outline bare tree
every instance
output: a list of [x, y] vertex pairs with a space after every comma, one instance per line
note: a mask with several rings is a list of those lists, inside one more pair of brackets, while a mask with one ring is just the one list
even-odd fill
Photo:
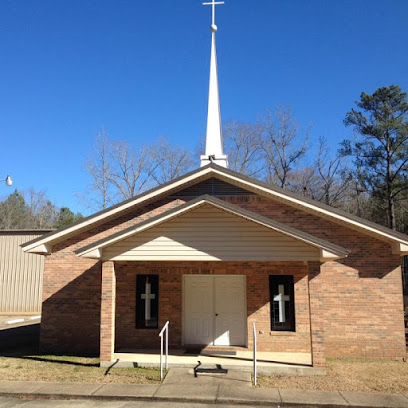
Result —
[[316, 169], [319, 180], [319, 184], [315, 194], [315, 199], [333, 207], [340, 207], [344, 205], [345, 200], [345, 196], [349, 190], [352, 179], [351, 173], [345, 165], [345, 157], [339, 152], [332, 156], [326, 139], [320, 136], [319, 141], [316, 163]]
[[153, 184], [152, 175], [155, 164], [149, 156], [149, 148], [142, 147], [136, 151], [133, 150], [128, 142], [112, 142], [110, 148], [111, 171], [107, 180], [115, 191], [114, 196], [114, 201], [120, 201], [133, 197], [138, 193], [143, 191]]
[[259, 124], [248, 123], [236, 121], [229, 121], [224, 127], [224, 132], [225, 150], [228, 151], [228, 158], [229, 166], [231, 169], [249, 176], [254, 177], [261, 175], [265, 168], [265, 164], [262, 160], [262, 126]]
[[290, 173], [289, 179], [289, 183], [291, 191], [308, 198], [316, 199], [316, 193], [319, 187], [319, 178], [316, 173], [316, 167], [313, 165], [309, 165], [300, 168]]
[[272, 112], [267, 110], [261, 118], [260, 124], [261, 124], [263, 133], [262, 138], [262, 148], [267, 171], [267, 181], [278, 185], [282, 188], [288, 188], [289, 178], [290, 173], [295, 170], [301, 159], [305, 156], [308, 149], [308, 131], [302, 132], [299, 127], [293, 116], [291, 108], [285, 107], [281, 107]]
[[148, 145], [133, 148], [130, 143], [122, 141], [110, 141], [105, 132], [101, 131], [97, 137], [95, 147], [87, 162], [85, 167], [92, 180], [87, 191], [79, 195], [82, 202], [87, 202], [88, 206], [95, 210], [102, 209], [123, 200], [129, 199], [142, 192], [157, 185], [168, 181], [181, 175], [192, 167], [191, 154], [185, 149], [174, 147], [163, 137], [156, 142]]
[[53, 228], [58, 217], [60, 209], [55, 206], [51, 202], [47, 197], [45, 191], [35, 191], [32, 187], [24, 194], [27, 205], [28, 212], [27, 210], [27, 227], [34, 228], [42, 229], [46, 229]]
[[78, 194], [79, 200], [94, 210], [103, 209], [114, 203], [113, 194], [109, 179], [111, 175], [110, 148], [111, 148], [106, 132], [103, 128], [97, 135], [92, 151], [85, 165], [85, 169], [91, 178], [91, 181], [85, 194]]
[[193, 168], [194, 163], [191, 157], [191, 152], [186, 149], [179, 146], [172, 146], [166, 138], [160, 137], [158, 141], [149, 147], [150, 152], [149, 156], [153, 159], [153, 163], [152, 176], [157, 184], [162, 184], [179, 177]]

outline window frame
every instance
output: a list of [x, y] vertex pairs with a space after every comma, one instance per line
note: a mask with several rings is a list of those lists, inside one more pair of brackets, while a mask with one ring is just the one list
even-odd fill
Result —
[[[135, 305], [135, 329], [152, 330], [157, 330], [159, 327], [159, 287], [159, 274], [136, 274], [136, 289], [135, 294], [136, 298]], [[152, 292], [157, 296], [152, 302], [154, 302], [154, 306], [151, 310], [156, 312], [157, 316], [157, 322], [155, 326], [146, 326], [144, 316], [144, 308], [145, 302], [141, 298], [141, 294], [143, 294], [145, 289], [146, 278], [152, 278], [155, 282], [151, 282], [152, 288]]]
[[[271, 332], [296, 332], [295, 304], [294, 275], [269, 275], [269, 284], [270, 306], [270, 328]], [[290, 296], [288, 311], [289, 313], [289, 318], [287, 318], [287, 323], [283, 326], [276, 326], [275, 320], [274, 307], [274, 302], [273, 298], [276, 293], [274, 289], [278, 289], [279, 285], [283, 284], [285, 289], [285, 294]]]

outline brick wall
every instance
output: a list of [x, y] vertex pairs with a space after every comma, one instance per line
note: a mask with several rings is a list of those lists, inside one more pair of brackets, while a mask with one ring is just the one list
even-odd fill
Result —
[[[258, 213], [349, 249], [351, 253], [347, 259], [322, 265], [319, 279], [323, 311], [326, 356], [399, 357], [405, 354], [405, 345], [403, 325], [402, 287], [399, 257], [391, 253], [391, 245], [318, 216], [261, 197], [253, 196], [225, 197], [226, 201]], [[136, 210], [129, 211], [117, 218], [108, 220], [89, 231], [80, 233], [55, 246], [52, 255], [46, 257], [44, 276], [43, 307], [41, 346], [43, 351], [82, 353], [99, 353], [99, 337], [101, 282], [101, 263], [76, 257], [73, 251], [111, 234], [183, 203], [189, 198], [163, 198]], [[181, 318], [181, 298], [171, 295], [180, 292], [180, 278], [183, 273], [243, 273], [247, 274], [248, 308], [248, 325], [256, 315], [258, 330], [264, 330], [264, 335], [260, 336], [260, 344], [265, 348], [267, 344], [279, 351], [304, 351], [310, 348], [310, 336], [306, 339], [309, 322], [304, 318], [308, 305], [301, 301], [296, 304], [298, 333], [285, 336], [270, 333], [267, 329], [269, 316], [266, 291], [268, 287], [266, 276], [270, 273], [276, 273], [284, 267], [286, 273], [294, 273], [296, 282], [296, 298], [303, 299], [307, 290], [307, 280], [303, 269], [297, 264], [260, 265], [251, 269], [252, 263], [240, 265], [238, 270], [216, 262], [205, 265], [180, 263], [176, 266], [166, 266], [117, 263], [117, 322], [124, 322], [129, 325], [130, 340], [142, 345], [145, 338], [143, 331], [134, 331], [134, 303], [134, 291], [132, 281], [137, 273], [146, 273], [145, 269], [160, 275], [161, 316], [170, 315], [175, 322]], [[124, 339], [126, 335], [116, 324], [118, 346], [127, 347]], [[173, 327], [172, 340], [181, 339], [181, 328]], [[125, 298], [129, 299], [127, 305], [121, 304]], [[259, 297], [251, 296], [256, 291]], [[256, 303], [260, 301], [259, 310]]]
[[109, 362], [114, 361], [115, 341], [115, 320], [116, 298], [117, 291], [116, 290], [116, 277], [114, 263], [113, 261], [106, 261], [102, 263], [102, 276], [101, 299], [100, 339], [100, 360]]
[[[232, 262], [205, 262], [139, 263], [115, 262], [115, 267], [117, 283], [116, 312], [116, 350], [160, 347], [158, 333], [168, 319], [170, 323], [170, 342], [172, 346], [180, 347], [182, 343], [182, 289], [183, 275], [194, 274], [233, 274], [246, 276], [247, 310], [247, 321], [248, 327], [252, 327], [252, 322], [256, 321], [258, 331], [263, 331], [263, 334], [258, 334], [258, 344], [259, 350], [282, 352], [310, 352], [310, 325], [309, 318], [307, 264], [300, 262], [291, 262], [279, 263], [267, 262], [263, 263], [255, 262], [242, 263]], [[285, 274], [294, 275], [295, 287], [296, 333], [270, 332], [269, 274]], [[135, 320], [136, 298], [135, 291], [137, 274], [159, 274], [159, 329], [135, 329]], [[248, 344], [252, 347], [252, 337], [248, 329]]]
[[101, 289], [101, 263], [86, 259], [79, 259], [71, 253], [59, 254], [46, 257], [43, 282], [43, 297], [40, 344], [41, 352], [46, 353], [85, 355], [99, 355], [99, 349]]
[[309, 213], [258, 196], [228, 197], [230, 202], [321, 238], [348, 249], [350, 253], [347, 258], [333, 262], [327, 262], [321, 266], [322, 303], [324, 312], [325, 353], [327, 357], [347, 356], [380, 358], [401, 357], [405, 355], [405, 343], [403, 327], [403, 305], [402, 294], [401, 257], [392, 254], [391, 245], [362, 233]]
[[101, 262], [77, 257], [73, 252], [86, 245], [139, 222], [183, 203], [184, 201], [172, 198], [157, 201], [147, 205], [143, 208], [127, 212], [116, 218], [110, 219], [88, 231], [78, 233], [53, 247], [53, 253], [45, 257], [43, 282], [41, 334], [40, 339], [40, 350], [44, 353], [59, 353], [79, 355], [99, 355], [100, 351], [101, 282]]

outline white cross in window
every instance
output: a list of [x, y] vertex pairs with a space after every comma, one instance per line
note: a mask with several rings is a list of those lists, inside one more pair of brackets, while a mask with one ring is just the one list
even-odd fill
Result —
[[279, 294], [274, 297], [273, 300], [279, 302], [279, 322], [281, 323], [286, 322], [285, 307], [285, 302], [290, 301], [290, 296], [284, 294], [284, 285], [278, 285]]
[[141, 299], [145, 299], [145, 320], [147, 321], [151, 319], [151, 300], [154, 300], [156, 295], [151, 293], [151, 284], [149, 283], [149, 279], [147, 276], [146, 281], [145, 290], [145, 294], [141, 294]]

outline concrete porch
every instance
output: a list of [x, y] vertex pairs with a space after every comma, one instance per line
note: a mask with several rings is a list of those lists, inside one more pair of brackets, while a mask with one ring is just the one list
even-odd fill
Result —
[[[171, 348], [169, 360], [169, 367], [196, 367], [199, 360], [204, 365], [212, 365], [219, 364], [227, 368], [252, 371], [252, 323], [257, 323], [258, 344], [262, 350], [276, 350], [276, 352], [259, 351], [258, 366], [260, 373], [283, 375], [309, 375], [325, 373], [325, 361], [320, 310], [320, 306], [314, 296], [319, 293], [314, 291], [319, 285], [320, 263], [301, 262], [284, 264], [271, 262], [263, 264], [222, 263], [207, 264], [196, 263], [184, 265], [139, 263], [127, 263], [104, 261], [102, 265], [102, 286], [100, 340], [100, 355], [101, 365], [105, 367], [116, 366], [134, 367], [141, 366], [159, 366], [159, 331], [163, 326], [165, 321], [170, 321], [171, 330]], [[246, 300], [245, 309], [242, 318], [246, 322], [235, 332], [244, 333], [243, 338], [225, 339], [215, 345], [214, 336], [210, 333], [209, 338], [186, 340], [186, 331], [183, 322], [185, 284], [184, 280], [186, 276], [208, 276], [218, 278], [244, 276], [246, 293], [236, 296]], [[296, 277], [297, 309], [296, 331], [271, 332], [269, 278], [273, 273], [280, 274], [282, 269]], [[159, 319], [158, 326], [153, 330], [138, 328], [135, 313], [135, 303], [128, 299], [135, 299], [135, 288], [138, 275], [144, 276], [147, 272], [154, 272], [164, 289], [160, 290], [162, 303], [157, 306], [164, 316]], [[211, 344], [211, 347], [231, 347], [227, 344], [248, 344], [249, 348], [242, 347], [234, 353], [218, 350], [214, 354], [198, 349], [191, 349], [193, 344]], [[214, 273], [208, 274], [206, 268], [212, 268]], [[208, 321], [207, 327], [214, 327], [213, 322]], [[229, 333], [229, 329], [221, 328], [223, 333]], [[254, 276], [254, 268], [259, 266], [257, 272]], [[314, 318], [312, 319], [312, 310], [315, 306]], [[204, 291], [200, 298], [206, 298]], [[182, 343], [191, 345], [181, 347]], [[198, 306], [196, 310], [203, 310]]]
[[[239, 350], [235, 351], [203, 350], [197, 353], [182, 349], [169, 351], [168, 362], [169, 368], [178, 367], [192, 368], [197, 366], [199, 360], [204, 367], [214, 367], [217, 363], [223, 368], [231, 370], [249, 371], [253, 371], [253, 356], [252, 351]], [[258, 372], [262, 374], [271, 375], [288, 375], [292, 376], [319, 375], [325, 375], [325, 369], [312, 367], [312, 357], [310, 353], [288, 353], [258, 352], [257, 362]], [[114, 361], [109, 363], [107, 362], [101, 362], [101, 366], [126, 367], [159, 367], [160, 363], [160, 352], [157, 350], [121, 350], [118, 352], [114, 353]]]

